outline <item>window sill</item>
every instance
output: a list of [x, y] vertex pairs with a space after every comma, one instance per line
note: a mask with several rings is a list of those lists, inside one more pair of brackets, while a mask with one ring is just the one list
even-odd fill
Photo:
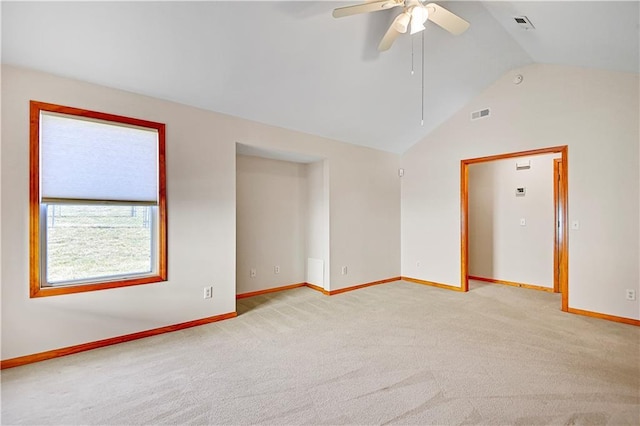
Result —
[[121, 280], [86, 284], [82, 284], [63, 286], [47, 286], [49, 287], [32, 286], [30, 294], [30, 298], [45, 297], [76, 293], [95, 291], [116, 288], [138, 285], [157, 283], [166, 281], [166, 277], [158, 275], [150, 276]]

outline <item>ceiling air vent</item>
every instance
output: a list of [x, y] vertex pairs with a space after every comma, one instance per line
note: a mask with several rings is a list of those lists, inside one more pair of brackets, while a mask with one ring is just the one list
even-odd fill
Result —
[[489, 116], [490, 112], [489, 108], [477, 111], [471, 113], [471, 120], [475, 120]]
[[529, 30], [535, 29], [534, 25], [531, 22], [528, 17], [524, 16], [521, 16], [517, 17], [513, 17], [516, 22], [522, 29]]

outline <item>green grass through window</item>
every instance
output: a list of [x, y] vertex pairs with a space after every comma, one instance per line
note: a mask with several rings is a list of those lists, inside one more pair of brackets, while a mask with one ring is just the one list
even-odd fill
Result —
[[126, 274], [142, 274], [151, 272], [151, 237], [150, 216], [152, 207], [140, 206], [48, 205], [47, 212], [47, 281], [52, 284], [68, 281], [98, 278]]

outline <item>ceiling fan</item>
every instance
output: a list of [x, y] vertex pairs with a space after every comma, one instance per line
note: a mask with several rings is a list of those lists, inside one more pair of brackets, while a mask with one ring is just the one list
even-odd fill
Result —
[[333, 9], [333, 17], [338, 18], [363, 13], [380, 11], [402, 6], [404, 10], [394, 20], [385, 34], [378, 46], [378, 51], [384, 51], [388, 50], [399, 35], [407, 32], [407, 28], [413, 34], [425, 30], [424, 23], [429, 20], [435, 23], [444, 29], [455, 35], [461, 34], [469, 28], [469, 23], [448, 10], [434, 3], [423, 4], [420, 0], [375, 0], [366, 3]]

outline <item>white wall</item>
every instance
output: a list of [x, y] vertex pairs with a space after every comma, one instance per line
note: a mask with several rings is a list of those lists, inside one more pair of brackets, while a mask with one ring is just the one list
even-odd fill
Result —
[[[530, 157], [524, 157], [471, 164], [468, 169], [469, 231], [469, 275], [481, 277], [553, 288], [554, 211], [553, 192], [553, 161], [560, 154], [549, 154]], [[531, 168], [516, 170], [516, 162], [528, 161]], [[515, 196], [516, 187], [526, 187], [525, 196]], [[525, 227], [520, 224], [520, 219], [525, 219]]]
[[[331, 273], [330, 278], [330, 290], [340, 289], [358, 283], [363, 283], [380, 280], [374, 277], [399, 277], [399, 268], [392, 270], [388, 264], [400, 264], [400, 179], [398, 175], [399, 161], [393, 164], [387, 160], [384, 169], [374, 170], [381, 161], [381, 152], [370, 150], [355, 158], [338, 156], [330, 160], [330, 254]], [[347, 266], [348, 275], [341, 275], [342, 266]], [[348, 217], [338, 219], [341, 211]]]
[[[235, 311], [236, 191], [236, 142], [275, 150], [304, 153], [326, 159], [330, 175], [331, 265], [348, 264], [351, 269], [346, 277], [332, 266], [332, 286], [339, 288], [399, 275], [400, 186], [397, 174], [399, 156], [219, 114], [113, 89], [8, 66], [2, 66], [2, 180], [1, 194], [2, 217], [2, 360]], [[163, 122], [167, 124], [168, 282], [37, 299], [28, 298], [28, 272], [29, 104], [30, 99]], [[202, 299], [202, 288], [213, 284], [214, 299]]]
[[[640, 290], [638, 262], [639, 254], [638, 228], [639, 224], [639, 78], [637, 74], [611, 72], [570, 67], [536, 64], [506, 74], [449, 120], [405, 153], [402, 159], [405, 175], [402, 181], [402, 275], [460, 286], [460, 160], [510, 152], [568, 144], [569, 219], [580, 221], [580, 229], [569, 232], [569, 307], [636, 319], [640, 318], [639, 301], [625, 301], [625, 288]], [[491, 107], [491, 117], [471, 122], [470, 112]], [[525, 77], [521, 85], [514, 85], [512, 81], [516, 71]]]
[[306, 282], [328, 289], [331, 285], [328, 279], [330, 271], [329, 258], [330, 235], [329, 212], [329, 182], [326, 161], [318, 161], [307, 164], [307, 218], [306, 255], [309, 260], [307, 268]]
[[[324, 268], [331, 267], [325, 278], [325, 290], [335, 290], [360, 284], [399, 276], [400, 254], [400, 181], [398, 174], [400, 159], [399, 155], [292, 132], [284, 132], [280, 129], [268, 126], [245, 126], [238, 126], [237, 141], [245, 145], [283, 152], [299, 152], [325, 159], [324, 174], [325, 184], [329, 192], [328, 206], [329, 210], [330, 259]], [[341, 266], [348, 266], [348, 275], [341, 275]]]
[[[236, 290], [239, 294], [304, 282], [305, 278], [306, 254], [308, 184], [307, 179], [307, 168], [306, 164], [262, 158], [253, 156], [238, 155], [236, 159], [237, 184], [236, 191], [236, 228]], [[256, 270], [256, 276], [252, 278], [249, 273], [252, 268]], [[279, 266], [280, 272], [276, 274], [274, 270], [275, 266]]]

